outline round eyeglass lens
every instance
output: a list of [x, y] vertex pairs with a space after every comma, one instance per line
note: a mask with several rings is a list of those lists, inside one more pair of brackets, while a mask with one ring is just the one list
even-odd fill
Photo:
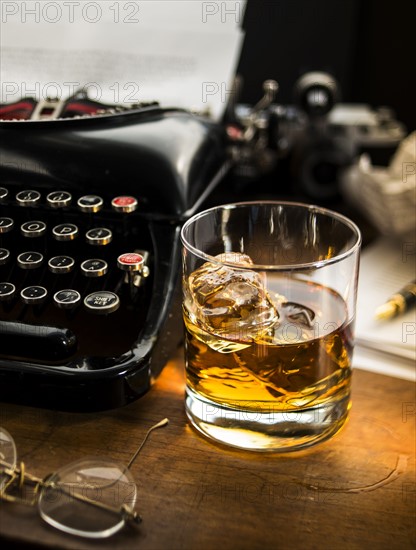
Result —
[[16, 465], [17, 457], [17, 453], [15, 444], [13, 439], [9, 432], [5, 428], [0, 427], [0, 490], [2, 490], [5, 482], [7, 481], [8, 477], [4, 475], [4, 468], [9, 467], [14, 468]]
[[42, 490], [38, 503], [41, 516], [49, 524], [65, 532], [90, 538], [102, 538], [110, 536], [122, 528], [125, 522], [121, 509], [124, 504], [133, 509], [135, 505], [137, 496], [137, 487], [128, 469], [115, 463], [99, 459], [85, 459], [69, 465], [57, 471], [46, 480], [46, 485]]

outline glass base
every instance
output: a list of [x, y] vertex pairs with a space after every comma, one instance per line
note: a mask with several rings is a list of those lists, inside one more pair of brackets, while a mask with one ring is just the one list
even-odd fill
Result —
[[287, 452], [300, 450], [328, 439], [341, 429], [347, 419], [350, 406], [350, 396], [345, 394], [339, 399], [306, 409], [295, 411], [256, 412], [251, 410], [239, 410], [220, 405], [200, 396], [187, 387], [186, 392], [185, 407], [187, 415], [192, 425], [200, 432], [207, 437], [221, 443], [245, 450], [277, 452]]

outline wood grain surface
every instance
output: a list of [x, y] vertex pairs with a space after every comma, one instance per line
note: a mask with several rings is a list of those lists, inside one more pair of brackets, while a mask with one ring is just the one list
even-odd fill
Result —
[[127, 527], [109, 539], [93, 541], [64, 534], [45, 524], [34, 508], [4, 502], [0, 503], [0, 535], [5, 549], [25, 545], [67, 549], [166, 549], [227, 550], [344, 548], [353, 549], [410, 549], [416, 546], [415, 498], [416, 492], [415, 463], [415, 385], [410, 382], [356, 370], [353, 377], [353, 405], [349, 421], [343, 430], [332, 439], [306, 451], [282, 455], [246, 452], [219, 446], [205, 439], [188, 426], [183, 407], [184, 367], [180, 352], [167, 366], [151, 391], [140, 400], [124, 408], [107, 412], [83, 414], [63, 413], [6, 404], [1, 405], [0, 424], [14, 436], [20, 458], [31, 473], [42, 476], [84, 456], [108, 457], [127, 464], [149, 427], [165, 417], [169, 418], [169, 425], [153, 432], [131, 469], [139, 490], [138, 509], [144, 521], [138, 529]]

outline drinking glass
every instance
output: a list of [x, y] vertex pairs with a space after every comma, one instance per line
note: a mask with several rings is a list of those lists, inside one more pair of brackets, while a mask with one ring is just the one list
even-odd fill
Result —
[[185, 327], [186, 413], [192, 425], [210, 439], [240, 448], [263, 451], [289, 451], [302, 449], [333, 436], [345, 424], [350, 406], [351, 368], [358, 271], [361, 237], [358, 227], [344, 216], [320, 207], [298, 203], [266, 201], [221, 205], [197, 214], [186, 222], [181, 233], [183, 248], [183, 315]]

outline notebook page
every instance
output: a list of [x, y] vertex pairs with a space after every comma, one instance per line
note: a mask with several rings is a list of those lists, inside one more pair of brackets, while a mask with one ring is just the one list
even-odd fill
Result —
[[388, 300], [390, 296], [396, 293], [405, 285], [415, 279], [415, 241], [400, 242], [383, 238], [363, 251], [361, 261], [357, 305], [356, 334], [357, 344], [361, 341], [368, 346], [374, 345], [378, 349], [397, 354], [410, 359], [415, 359], [416, 339], [416, 309], [414, 308], [402, 315], [390, 320], [375, 320], [374, 315], [376, 308]]

